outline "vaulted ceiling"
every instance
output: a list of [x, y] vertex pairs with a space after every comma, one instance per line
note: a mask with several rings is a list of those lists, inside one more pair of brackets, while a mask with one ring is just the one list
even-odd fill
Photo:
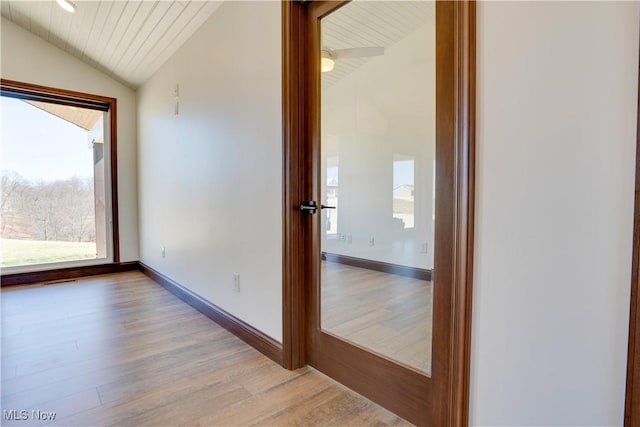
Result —
[[[435, 25], [435, 1], [355, 1], [348, 4], [322, 19], [322, 41], [323, 49], [333, 50], [338, 49], [368, 47], [381, 47], [388, 49], [424, 25]], [[328, 88], [370, 60], [371, 58], [356, 58], [336, 61], [333, 71], [322, 74], [322, 84], [324, 88]]]
[[[0, 0], [2, 16], [34, 34], [130, 87], [135, 89], [147, 80], [209, 17], [223, 2], [219, 1], [184, 0], [180, 1], [162, 0], [74, 0], [78, 10], [74, 13], [66, 12], [53, 1]], [[335, 49], [373, 46], [390, 47], [425, 23], [433, 24], [435, 7], [431, 1], [401, 2], [356, 2], [323, 19], [323, 47]], [[323, 85], [331, 85], [367, 62], [370, 58], [351, 58], [337, 63], [333, 71], [323, 76]]]
[[75, 0], [77, 8], [75, 13], [66, 12], [53, 1], [2, 0], [0, 4], [2, 16], [25, 29], [134, 89], [146, 81], [200, 26], [221, 5], [221, 1], [147, 1], [133, 0], [125, 1], [101, 0], [89, 1]]

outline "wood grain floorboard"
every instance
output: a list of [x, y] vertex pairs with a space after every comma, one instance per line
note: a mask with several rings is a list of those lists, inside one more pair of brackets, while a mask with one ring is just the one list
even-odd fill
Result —
[[347, 425], [360, 426], [381, 426], [410, 425], [400, 418], [310, 368], [287, 371], [174, 296], [138, 271], [78, 279], [67, 283], [4, 288], [0, 294], [2, 309], [2, 350], [1, 410], [35, 411], [56, 411], [56, 420], [2, 420], [2, 426], [286, 426], [292, 425], [319, 426]]
[[338, 263], [325, 261], [322, 265], [321, 275], [322, 293], [321, 307], [322, 327], [333, 334], [385, 356], [426, 372], [431, 372], [433, 282], [403, 276], [385, 273]]

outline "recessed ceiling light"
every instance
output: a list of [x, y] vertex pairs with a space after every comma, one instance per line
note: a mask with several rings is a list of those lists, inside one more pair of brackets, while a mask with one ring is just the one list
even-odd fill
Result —
[[73, 13], [76, 11], [76, 6], [72, 1], [68, 0], [56, 0], [57, 4], [63, 9], [68, 12]]

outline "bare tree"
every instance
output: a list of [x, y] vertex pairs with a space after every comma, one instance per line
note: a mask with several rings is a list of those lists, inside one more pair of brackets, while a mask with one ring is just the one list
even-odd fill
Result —
[[95, 215], [93, 182], [91, 178], [81, 178], [77, 177], [51, 182], [30, 182], [16, 174], [2, 174], [2, 188], [1, 235], [5, 238], [20, 238], [24, 239], [86, 242], [95, 241]]

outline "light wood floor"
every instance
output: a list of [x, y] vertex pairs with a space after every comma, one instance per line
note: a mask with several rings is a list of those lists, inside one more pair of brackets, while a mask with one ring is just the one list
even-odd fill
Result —
[[2, 289], [2, 373], [1, 410], [36, 410], [57, 412], [55, 422], [17, 421], [2, 420], [1, 425], [130, 426], [214, 425], [219, 426], [269, 425], [278, 426], [301, 425], [307, 426], [330, 425], [374, 426], [407, 425], [403, 420], [311, 369], [303, 369], [293, 372], [285, 370], [196, 311], [138, 272], [85, 278], [71, 283]]
[[321, 318], [322, 328], [336, 335], [388, 357], [428, 373], [431, 371], [432, 328], [432, 305], [433, 289], [432, 282], [360, 268], [332, 262], [323, 262], [321, 271], [322, 285]]

